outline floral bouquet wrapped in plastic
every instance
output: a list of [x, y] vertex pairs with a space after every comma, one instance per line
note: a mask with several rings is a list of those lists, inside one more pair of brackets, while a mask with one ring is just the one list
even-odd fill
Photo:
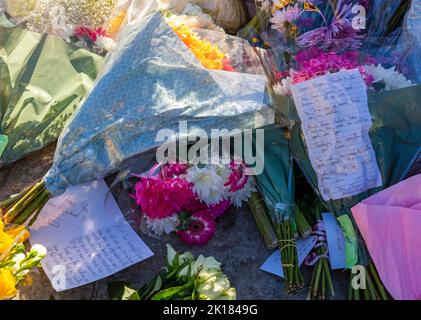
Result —
[[138, 290], [132, 289], [126, 282], [118, 282], [110, 283], [108, 287], [108, 291], [110, 298], [118, 300], [236, 300], [236, 292], [235, 288], [231, 287], [229, 279], [223, 272], [221, 268], [221, 264], [213, 257], [205, 257], [202, 255], [196, 258], [189, 251], [182, 254], [175, 251], [171, 246], [167, 244], [167, 258], [166, 265], [158, 275], [143, 287]]
[[[286, 122], [290, 132], [292, 154], [308, 181], [330, 211], [336, 214], [347, 238], [347, 268], [352, 268], [355, 264], [368, 265], [369, 259], [364, 245], [356, 233], [350, 212], [351, 207], [372, 194], [403, 179], [407, 174], [421, 149], [419, 138], [421, 131], [421, 121], [418, 109], [420, 96], [419, 75], [416, 68], [409, 68], [411, 53], [419, 49], [413, 33], [408, 32], [410, 16], [403, 20], [401, 32], [394, 32], [394, 39], [383, 46], [381, 40], [371, 36], [363, 26], [368, 25], [374, 16], [370, 10], [371, 5], [377, 5], [376, 1], [339, 1], [269, 1], [259, 16], [260, 23], [254, 22], [247, 31], [251, 42], [269, 47], [273, 58], [266, 65], [266, 70], [271, 82], [271, 104]], [[370, 290], [365, 291], [351, 290], [351, 297], [373, 299], [387, 297], [374, 268], [369, 267]], [[259, 39], [250, 30], [261, 30]]]
[[[165, 141], [155, 138], [161, 129], [177, 133], [181, 121], [187, 121], [191, 128], [169, 136], [167, 140], [186, 139], [190, 136], [196, 137], [199, 128], [208, 134], [215, 128], [233, 129], [238, 128], [243, 129], [259, 127], [272, 122], [273, 118], [263, 116], [269, 108], [264, 106], [264, 90], [266, 79], [256, 54], [246, 41], [218, 32], [209, 32], [207, 39], [198, 40], [199, 34], [206, 33], [202, 30], [190, 35], [190, 29], [181, 27], [184, 33], [177, 32], [165, 18], [169, 13], [161, 10], [158, 1], [134, 1], [127, 10], [126, 23], [118, 38], [118, 44], [109, 57], [101, 77], [96, 86], [76, 113], [60, 137], [52, 168], [41, 182], [26, 192], [16, 196], [10, 204], [1, 210], [10, 222], [20, 216], [26, 217], [38, 211], [49, 196], [56, 196], [64, 192], [69, 185], [75, 185], [100, 178], [125, 168], [129, 159], [157, 148]], [[211, 63], [208, 69], [203, 61]], [[217, 39], [212, 44], [210, 39]]]
[[8, 0], [0, 0], [0, 69], [2, 74], [0, 84], [0, 166], [14, 162], [56, 140], [83, 99], [89, 92], [103, 65], [103, 56], [113, 47], [114, 41], [111, 37], [116, 35], [123, 18], [125, 7], [115, 1], [100, 1], [86, 0], [82, 1]]
[[245, 175], [246, 168], [244, 164], [231, 163], [227, 165], [209, 165], [203, 166], [172, 163], [166, 164], [160, 168], [159, 164], [154, 167], [145, 175], [136, 175], [139, 179], [135, 185], [135, 192], [132, 196], [141, 209], [147, 229], [158, 236], [176, 231], [181, 240], [190, 245], [204, 245], [212, 238], [216, 230], [216, 219], [223, 215], [231, 206], [241, 207], [244, 201], [248, 200], [252, 192], [256, 191], [253, 177]]

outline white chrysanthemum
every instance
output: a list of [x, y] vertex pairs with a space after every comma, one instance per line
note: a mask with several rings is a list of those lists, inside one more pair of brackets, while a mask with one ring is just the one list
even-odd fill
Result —
[[186, 176], [186, 180], [193, 184], [193, 190], [198, 196], [200, 200], [208, 205], [213, 205], [218, 203], [224, 199], [225, 191], [224, 186], [225, 180], [218, 174], [216, 166], [211, 165], [201, 168], [194, 166], [190, 167], [187, 172]]
[[274, 92], [278, 95], [283, 96], [289, 96], [292, 94], [291, 89], [291, 85], [292, 81], [291, 77], [288, 77], [284, 79], [283, 78], [281, 82], [277, 82], [273, 87]]
[[104, 36], [99, 35], [96, 40], [95, 45], [101, 49], [102, 49], [108, 52], [112, 50], [114, 48], [115, 44], [114, 40], [112, 38]]
[[217, 31], [223, 31], [223, 29], [216, 25], [214, 21], [210, 15], [203, 13], [203, 10], [199, 6], [195, 5], [189, 4], [182, 11], [179, 15], [176, 11], [173, 12], [177, 14], [173, 14], [168, 17], [166, 17], [166, 21], [173, 26], [178, 26], [185, 25], [191, 28], [203, 29]]
[[244, 187], [241, 189], [235, 192], [230, 192], [229, 195], [231, 204], [238, 208], [242, 206], [243, 202], [248, 200], [253, 192], [256, 192], [256, 184], [254, 178], [251, 176], [249, 176], [248, 180]]
[[176, 214], [166, 218], [156, 219], [151, 218], [147, 216], [145, 216], [145, 222], [148, 229], [152, 231], [155, 235], [161, 236], [164, 234], [169, 234], [175, 231], [179, 223], [178, 215]]
[[374, 77], [374, 83], [383, 82], [385, 86], [384, 89], [386, 91], [395, 90], [410, 87], [415, 85], [402, 74], [395, 69], [397, 67], [385, 68], [381, 65], [375, 65], [365, 65], [364, 67], [367, 72]]

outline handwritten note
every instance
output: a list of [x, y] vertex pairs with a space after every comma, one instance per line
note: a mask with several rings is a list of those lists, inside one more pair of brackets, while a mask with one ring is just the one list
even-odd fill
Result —
[[345, 238], [341, 227], [335, 217], [332, 213], [323, 213], [322, 216], [324, 225], [326, 232], [327, 241], [329, 252], [329, 258], [332, 270], [345, 269], [346, 267], [346, 257]]
[[31, 243], [40, 243], [46, 246], [48, 253], [42, 264], [43, 268], [56, 291], [61, 291], [84, 285], [111, 275], [129, 266], [146, 259], [153, 255], [151, 251], [127, 223], [104, 181], [99, 180], [92, 183], [80, 186], [71, 187], [62, 195], [49, 201], [31, 228]]
[[[276, 250], [265, 262], [261, 267], [261, 270], [278, 276], [283, 278], [284, 276], [283, 270], [281, 262], [281, 257], [280, 250]], [[296, 241], [299, 265], [301, 266], [307, 256], [313, 248], [317, 240], [317, 236], [311, 236], [304, 239], [300, 239]]]
[[345, 70], [337, 73], [323, 76], [297, 84], [292, 86], [292, 92], [299, 115], [302, 121], [302, 128], [312, 165], [316, 172], [320, 191], [324, 200], [334, 200], [356, 195], [368, 190], [382, 185], [382, 180], [376, 159], [375, 153], [368, 134], [372, 122], [368, 107], [366, 88], [360, 72], [356, 70]]

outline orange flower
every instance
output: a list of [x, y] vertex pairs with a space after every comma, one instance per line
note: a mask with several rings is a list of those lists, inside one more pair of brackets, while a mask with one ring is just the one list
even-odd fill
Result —
[[170, 24], [171, 27], [183, 42], [188, 47], [201, 63], [205, 68], [210, 69], [222, 70], [224, 68], [224, 64], [225, 54], [219, 49], [217, 45], [212, 44], [211, 42], [200, 39], [198, 34], [194, 32], [188, 27], [184, 25], [177, 26], [173, 24]]
[[115, 38], [119, 31], [122, 24], [123, 23], [126, 16], [126, 11], [121, 11], [110, 20], [106, 29], [107, 31], [107, 35], [112, 38]]

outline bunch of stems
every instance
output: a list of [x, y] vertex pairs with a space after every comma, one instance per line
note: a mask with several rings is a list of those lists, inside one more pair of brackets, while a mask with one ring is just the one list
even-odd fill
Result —
[[259, 192], [253, 192], [248, 202], [249, 206], [251, 210], [259, 231], [263, 238], [266, 246], [271, 249], [276, 248], [278, 243], [276, 234], [268, 213], [269, 212], [261, 195]]
[[299, 268], [297, 246], [296, 248], [295, 231], [294, 221], [288, 218], [284, 218], [276, 224], [275, 229], [278, 240], [281, 257], [282, 268], [283, 268], [286, 290], [288, 294], [295, 294], [299, 292], [304, 286], [304, 280]]
[[295, 221], [299, 234], [304, 238], [306, 238], [310, 236], [312, 231], [312, 229], [310, 225], [304, 215], [300, 209], [296, 204], [294, 207], [294, 211]]
[[[389, 300], [389, 297], [385, 288], [372, 261], [365, 268], [365, 272], [361, 274], [351, 274], [351, 281], [349, 289], [349, 300]], [[355, 277], [360, 277], [359, 281], [353, 281]], [[355, 284], [358, 284], [360, 288], [359, 289], [355, 288]]]
[[315, 208], [317, 223], [313, 230], [313, 234], [318, 237], [314, 253], [317, 260], [313, 272], [309, 292], [307, 298], [309, 300], [325, 300], [335, 296], [328, 253], [328, 248], [325, 229], [321, 217], [322, 208], [320, 205]]
[[335, 295], [331, 274], [330, 263], [327, 254], [328, 250], [326, 245], [323, 245], [316, 249], [316, 254], [321, 257], [319, 259], [315, 264], [313, 272], [309, 290], [307, 298], [309, 300], [325, 300], [334, 297]]
[[45, 205], [50, 197], [50, 195], [45, 186], [43, 182], [39, 182], [30, 188], [16, 195], [14, 195], [5, 200], [0, 203], [0, 212], [5, 223], [7, 224], [11, 223], [16, 224], [23, 224], [27, 221], [32, 217], [36, 217]]

